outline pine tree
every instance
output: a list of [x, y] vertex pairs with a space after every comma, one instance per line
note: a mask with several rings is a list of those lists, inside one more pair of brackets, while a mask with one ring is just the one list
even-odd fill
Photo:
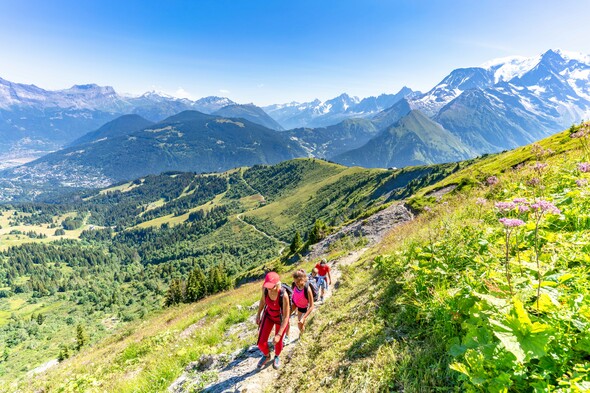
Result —
[[196, 266], [189, 274], [186, 285], [185, 300], [188, 302], [193, 302], [198, 300], [204, 297], [206, 292], [205, 283], [205, 276], [200, 267]]
[[309, 244], [313, 244], [317, 243], [322, 240], [327, 236], [328, 229], [326, 224], [321, 220], [317, 219], [312, 229], [309, 234], [308, 239]]
[[295, 235], [292, 242], [290, 246], [290, 250], [291, 254], [295, 254], [296, 253], [302, 248], [303, 244], [303, 242], [300, 234], [299, 231], [296, 231]]
[[58, 355], [58, 361], [61, 362], [66, 359], [69, 358], [70, 354], [69, 353], [69, 348], [67, 345], [63, 345], [60, 350], [60, 351]]
[[182, 281], [179, 279], [173, 279], [170, 285], [165, 298], [165, 306], [169, 306], [181, 303], [183, 300], [183, 294]]
[[76, 330], [76, 350], [79, 350], [78, 351], [86, 344], [88, 340], [84, 327], [80, 324], [78, 324]]
[[45, 318], [42, 313], [39, 313], [37, 316], [36, 320], [37, 320], [38, 325], [42, 325], [45, 319]]
[[210, 294], [214, 294], [220, 291], [221, 281], [221, 277], [220, 273], [219, 268], [218, 266], [214, 266], [209, 269], [208, 280], [208, 293]]

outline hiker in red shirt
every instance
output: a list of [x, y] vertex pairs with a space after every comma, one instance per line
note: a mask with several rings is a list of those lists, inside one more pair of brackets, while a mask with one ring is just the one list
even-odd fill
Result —
[[275, 328], [275, 335], [273, 340], [275, 356], [273, 366], [277, 370], [280, 366], [279, 356], [283, 348], [283, 338], [288, 326], [290, 314], [290, 300], [288, 292], [281, 284], [279, 275], [275, 272], [270, 272], [266, 275], [262, 290], [262, 293], [256, 318], [256, 322], [259, 326], [258, 345], [263, 354], [263, 356], [258, 363], [258, 368], [264, 367], [271, 358], [268, 339], [274, 326]]
[[320, 291], [320, 297], [319, 301], [323, 301], [324, 295], [324, 291], [327, 291], [331, 282], [330, 267], [329, 267], [325, 258], [323, 258], [319, 264], [316, 264], [315, 268], [318, 269], [318, 283]]

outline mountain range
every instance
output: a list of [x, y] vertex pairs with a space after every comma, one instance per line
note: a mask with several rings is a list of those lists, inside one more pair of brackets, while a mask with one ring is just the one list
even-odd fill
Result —
[[[456, 69], [425, 94], [404, 87], [398, 93], [362, 99], [344, 94], [326, 102], [293, 103], [259, 108], [252, 104], [240, 105], [221, 97], [209, 97], [194, 101], [174, 98], [152, 92], [138, 97], [123, 97], [109, 87], [82, 85], [65, 90], [50, 92], [31, 85], [22, 85], [0, 80], [0, 150], [35, 147], [46, 151], [69, 144], [70, 147], [13, 170], [3, 171], [0, 176], [14, 185], [18, 182], [54, 182], [62, 186], [103, 186], [111, 182], [171, 170], [185, 170], [201, 172], [223, 170], [239, 166], [270, 163], [295, 157], [311, 156], [329, 159], [343, 164], [382, 167], [416, 165], [453, 161], [521, 146], [568, 127], [573, 123], [590, 117], [590, 57], [568, 52], [550, 50], [533, 58], [514, 57], [494, 60], [478, 67]], [[96, 130], [83, 136], [83, 130]]]
[[156, 122], [185, 110], [195, 110], [206, 113], [211, 113], [224, 107], [235, 103], [227, 98], [219, 97], [206, 97], [195, 101], [180, 99], [154, 92], [146, 93], [138, 97], [119, 95], [112, 87], [93, 84], [76, 85], [68, 89], [53, 91], [43, 89], [36, 86], [10, 82], [0, 78], [0, 154], [16, 150], [36, 150], [41, 154], [58, 149], [87, 133], [122, 115], [129, 114], [137, 114], [151, 121]]
[[150, 174], [173, 171], [221, 172], [238, 166], [250, 166], [258, 164], [271, 164], [308, 155], [297, 142], [289, 140], [287, 136], [244, 119], [233, 120], [195, 111], [184, 111], [154, 124], [136, 115], [128, 115], [117, 119], [96, 130], [69, 147], [46, 155], [26, 165], [4, 171], [3, 176], [6, 180], [2, 188], [10, 188], [13, 183], [49, 188], [62, 187], [100, 187]]
[[377, 97], [368, 97], [361, 100], [357, 97], [352, 97], [345, 93], [332, 99], [325, 101], [316, 100], [304, 103], [293, 102], [285, 104], [277, 104], [263, 107], [264, 110], [287, 129], [296, 128], [311, 128], [324, 127], [338, 123], [343, 120], [349, 118], [365, 118], [374, 115], [398, 102], [401, 98], [410, 97], [421, 93], [415, 92], [404, 86], [397, 94], [382, 94]]

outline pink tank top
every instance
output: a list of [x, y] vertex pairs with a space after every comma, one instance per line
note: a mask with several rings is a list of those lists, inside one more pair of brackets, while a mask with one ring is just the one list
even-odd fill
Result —
[[302, 308], [307, 308], [309, 303], [307, 299], [305, 297], [305, 285], [304, 288], [300, 290], [296, 285], [293, 290], [293, 294], [292, 298], [293, 302], [297, 307]]

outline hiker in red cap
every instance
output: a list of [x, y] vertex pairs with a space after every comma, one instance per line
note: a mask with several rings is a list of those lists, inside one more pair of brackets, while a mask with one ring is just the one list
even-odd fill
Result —
[[280, 366], [279, 356], [283, 348], [283, 337], [287, 329], [289, 323], [290, 309], [290, 287], [281, 285], [280, 276], [275, 272], [270, 272], [266, 275], [262, 290], [262, 293], [256, 317], [256, 322], [259, 327], [258, 343], [257, 344], [263, 355], [258, 364], [258, 368], [262, 368], [269, 362], [271, 357], [268, 343], [268, 339], [274, 326], [275, 328], [275, 335], [273, 340], [275, 356], [273, 366], [277, 370]]

